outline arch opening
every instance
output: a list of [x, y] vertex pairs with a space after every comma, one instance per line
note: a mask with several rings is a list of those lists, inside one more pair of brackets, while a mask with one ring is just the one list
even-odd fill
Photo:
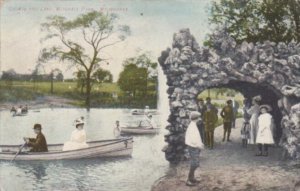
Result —
[[[275, 126], [274, 136], [276, 143], [279, 143], [282, 135], [282, 131], [281, 122], [283, 115], [280, 108], [278, 104], [279, 100], [282, 98], [282, 94], [273, 88], [266, 84], [258, 84], [241, 81], [236, 81], [232, 80], [227, 83], [215, 85], [205, 89], [198, 93], [195, 99], [199, 98], [199, 94], [201, 98], [209, 97], [208, 93], [204, 93], [204, 91], [209, 90], [217, 90], [221, 88], [224, 88], [228, 90], [234, 90], [235, 93], [229, 91], [229, 95], [225, 95], [225, 99], [235, 99], [239, 104], [241, 109], [243, 106], [243, 99], [251, 99], [256, 96], [260, 95], [262, 98], [261, 105], [266, 104], [270, 105], [272, 108], [271, 116], [272, 115], [274, 120]], [[224, 102], [220, 104], [220, 99], [216, 99], [212, 93], [209, 93], [213, 103], [217, 105], [220, 112], [221, 105], [225, 105], [226, 100], [221, 100]]]

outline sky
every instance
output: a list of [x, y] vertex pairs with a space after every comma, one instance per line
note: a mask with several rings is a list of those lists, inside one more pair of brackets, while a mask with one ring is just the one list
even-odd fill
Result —
[[[104, 64], [103, 68], [110, 70], [113, 75], [115, 82], [122, 69], [122, 62], [127, 58], [136, 56], [140, 53], [146, 52], [150, 52], [153, 60], [156, 62], [161, 52], [172, 45], [173, 34], [183, 28], [189, 28], [191, 32], [199, 43], [203, 42], [206, 35], [209, 31], [209, 23], [208, 23], [210, 0], [88, 0], [22, 0], [5, 0], [1, 7], [1, 16], [0, 20], [1, 38], [0, 72], [12, 69], [19, 73], [31, 73], [36, 65], [40, 50], [47, 45], [39, 41], [46, 35], [40, 29], [41, 23], [45, 22], [47, 16], [58, 15], [68, 18], [74, 18], [81, 14], [85, 13], [92, 10], [113, 12], [119, 16], [118, 23], [128, 25], [131, 30], [131, 34], [125, 41], [105, 50], [104, 54], [108, 60], [109, 64]], [[45, 63], [45, 73], [49, 72], [53, 68], [60, 68], [63, 72], [66, 78], [72, 78], [75, 69], [70, 69], [63, 63], [54, 62], [56, 63]]]

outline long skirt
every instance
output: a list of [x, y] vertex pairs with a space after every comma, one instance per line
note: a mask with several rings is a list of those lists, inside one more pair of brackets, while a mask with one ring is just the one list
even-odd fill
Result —
[[256, 115], [252, 115], [250, 121], [249, 120], [250, 126], [250, 135], [248, 141], [249, 144], [255, 144], [256, 142], [256, 138], [258, 126], [258, 116]]
[[64, 151], [75, 150], [86, 148], [89, 146], [85, 143], [81, 143], [70, 141], [69, 141], [65, 143], [62, 150]]

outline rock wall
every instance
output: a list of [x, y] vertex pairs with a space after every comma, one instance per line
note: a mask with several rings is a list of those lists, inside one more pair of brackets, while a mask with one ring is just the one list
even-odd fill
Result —
[[172, 48], [168, 48], [162, 52], [159, 61], [167, 78], [169, 101], [171, 113], [168, 120], [169, 124], [166, 128], [169, 130], [169, 134], [165, 136], [165, 141], [169, 144], [164, 150], [166, 155], [166, 159], [172, 163], [176, 163], [182, 160], [185, 147], [184, 140], [185, 131], [189, 123], [189, 112], [197, 110], [196, 98], [199, 93], [208, 88], [215, 87], [229, 87], [240, 91], [245, 95], [256, 96], [253, 94], [264, 94], [263, 99], [271, 101], [278, 109], [275, 114], [280, 121], [276, 125], [280, 127], [283, 133], [280, 137], [280, 144], [285, 150], [287, 155], [296, 159], [300, 159], [300, 50], [300, 44], [292, 43], [287, 44], [283, 43], [275, 43], [267, 41], [263, 43], [251, 43], [245, 42], [238, 44], [229, 36], [223, 31], [217, 31], [213, 36], [213, 41], [212, 48], [200, 47], [193, 36], [188, 29], [183, 29], [174, 34]]

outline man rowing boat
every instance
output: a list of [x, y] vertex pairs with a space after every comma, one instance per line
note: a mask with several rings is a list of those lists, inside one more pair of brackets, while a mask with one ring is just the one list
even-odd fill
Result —
[[44, 135], [43, 135], [41, 130], [42, 128], [41, 124], [35, 124], [33, 128], [35, 133], [37, 134], [36, 138], [29, 138], [25, 137], [23, 138], [27, 145], [28, 146], [33, 148], [29, 151], [31, 152], [46, 152], [48, 151], [46, 139]]

